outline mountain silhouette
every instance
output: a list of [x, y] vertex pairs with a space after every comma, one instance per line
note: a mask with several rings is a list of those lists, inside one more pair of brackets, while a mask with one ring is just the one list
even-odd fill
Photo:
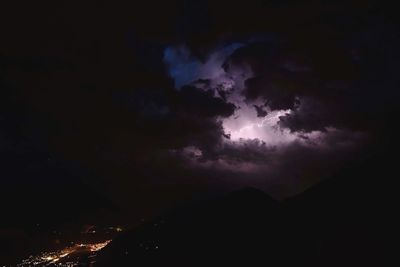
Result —
[[[112, 266], [290, 266], [362, 266], [366, 265], [385, 266], [389, 260], [390, 248], [387, 237], [392, 235], [390, 214], [394, 214], [393, 203], [390, 192], [391, 188], [385, 181], [394, 167], [386, 159], [373, 157], [344, 169], [335, 176], [306, 191], [299, 195], [281, 202], [276, 201], [263, 192], [252, 188], [247, 188], [231, 193], [224, 197], [165, 215], [119, 236], [100, 252], [95, 267]], [[378, 174], [385, 175], [380, 180], [376, 182]]]

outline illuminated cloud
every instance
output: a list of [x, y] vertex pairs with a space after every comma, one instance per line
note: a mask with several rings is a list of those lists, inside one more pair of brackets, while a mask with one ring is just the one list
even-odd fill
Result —
[[[262, 181], [268, 192], [272, 185], [277, 183], [284, 187], [299, 183], [309, 174], [320, 175], [348, 157], [364, 142], [366, 135], [360, 132], [338, 127], [328, 114], [332, 114], [321, 98], [311, 97], [306, 89], [307, 85], [313, 84], [310, 80], [311, 67], [292, 61], [283, 60], [277, 64], [276, 55], [267, 51], [268, 45], [262, 44], [254, 48], [253, 43], [223, 47], [215, 50], [203, 61], [195, 58], [186, 46], [169, 47], [165, 50], [164, 60], [179, 92], [185, 92], [187, 86], [199, 89], [224, 102], [235, 105], [234, 112], [227, 116], [215, 116], [215, 123], [221, 127], [221, 135], [211, 143], [192, 143], [182, 148], [170, 150], [171, 156], [184, 163], [186, 168], [199, 169], [224, 173], [222, 177], [240, 175], [239, 183], [249, 183], [253, 185]], [[299, 125], [305, 127], [296, 127], [295, 120], [303, 120]], [[282, 190], [286, 195], [291, 193], [287, 188]], [[276, 75], [277, 70], [283, 72]], [[252, 50], [246, 50], [249, 45]]]
[[[164, 60], [169, 70], [169, 73], [174, 80], [177, 89], [187, 84], [201, 89], [205, 91], [212, 92], [215, 96], [235, 105], [236, 109], [233, 115], [228, 117], [220, 118], [224, 132], [228, 136], [231, 141], [238, 141], [242, 139], [257, 139], [270, 145], [274, 145], [278, 144], [291, 142], [298, 138], [298, 135], [292, 133], [287, 129], [281, 128], [279, 124], [280, 118], [291, 113], [291, 110], [272, 110], [267, 106], [260, 99], [248, 100], [245, 95], [245, 81], [253, 76], [251, 68], [245, 64], [238, 67], [232, 64], [227, 67], [227, 60], [238, 48], [243, 47], [243, 44], [234, 44], [217, 49], [203, 62], [195, 58], [185, 46], [171, 47], [166, 48], [164, 55]], [[263, 110], [265, 116], [259, 116]]]

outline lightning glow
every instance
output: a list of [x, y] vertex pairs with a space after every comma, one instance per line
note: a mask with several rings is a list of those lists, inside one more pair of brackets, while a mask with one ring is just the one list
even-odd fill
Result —
[[258, 118], [255, 114], [249, 113], [246, 114], [244, 111], [239, 112], [238, 117], [233, 117], [223, 120], [223, 126], [226, 133], [230, 135], [230, 139], [233, 141], [237, 141], [243, 139], [258, 139], [265, 142], [270, 144], [274, 144], [293, 140], [297, 137], [287, 131], [281, 130], [278, 125], [279, 117], [290, 113], [290, 111], [284, 111], [280, 111], [272, 112], [263, 118]]

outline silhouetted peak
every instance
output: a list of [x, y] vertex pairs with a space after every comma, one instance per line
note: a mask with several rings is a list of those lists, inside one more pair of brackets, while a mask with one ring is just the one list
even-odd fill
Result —
[[237, 203], [237, 202], [245, 204], [254, 205], [252, 204], [261, 205], [274, 205], [278, 203], [271, 197], [262, 191], [255, 188], [250, 187], [246, 187], [244, 188], [233, 192], [229, 194], [224, 198], [224, 202], [233, 202]]
[[245, 187], [239, 190], [235, 191], [234, 191], [229, 194], [228, 193], [228, 197], [236, 196], [237, 197], [245, 197], [243, 198], [250, 197], [254, 197], [256, 196], [262, 198], [268, 198], [272, 201], [275, 201], [264, 192], [260, 190], [253, 187]]

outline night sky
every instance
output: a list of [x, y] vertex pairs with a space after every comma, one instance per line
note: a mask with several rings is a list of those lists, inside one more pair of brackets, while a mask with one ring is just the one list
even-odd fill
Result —
[[23, 3], [12, 1], [0, 7], [0, 219], [0, 249], [9, 254], [24, 242], [40, 239], [43, 233], [66, 224], [77, 225], [84, 224], [115, 223], [133, 225], [189, 202], [204, 200], [246, 187], [257, 188], [279, 201], [295, 196], [330, 178], [336, 173], [376, 153], [384, 153], [399, 142], [396, 130], [398, 118], [400, 42], [396, 9], [379, 1], [218, 1], [181, 0], [177, 1], [27, 1]]

